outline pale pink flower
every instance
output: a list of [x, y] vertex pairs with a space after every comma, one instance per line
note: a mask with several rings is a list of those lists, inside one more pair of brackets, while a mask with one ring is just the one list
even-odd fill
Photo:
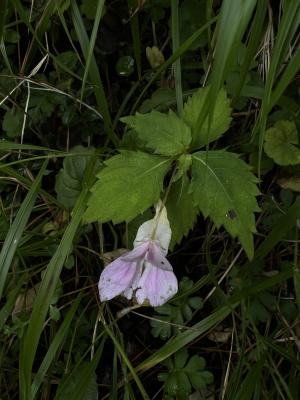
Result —
[[125, 255], [118, 258], [107, 266], [101, 274], [98, 286], [101, 301], [109, 300], [119, 295], [123, 295], [128, 299], [136, 298], [138, 304], [142, 304], [147, 300], [154, 307], [159, 306], [165, 303], [178, 292], [178, 283], [172, 267], [166, 257], [171, 237], [171, 231], [165, 208], [160, 201], [156, 208], [156, 214], [154, 218], [144, 223], [139, 227], [134, 243], [134, 249]]

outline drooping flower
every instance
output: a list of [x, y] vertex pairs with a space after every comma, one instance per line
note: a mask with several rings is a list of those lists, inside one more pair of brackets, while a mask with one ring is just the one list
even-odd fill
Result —
[[128, 299], [135, 297], [139, 305], [147, 301], [154, 307], [162, 305], [178, 292], [178, 283], [172, 267], [166, 257], [171, 237], [171, 231], [165, 208], [160, 201], [156, 208], [156, 213], [153, 219], [145, 222], [139, 228], [134, 243], [134, 247], [132, 251], [118, 258], [107, 266], [101, 274], [98, 286], [101, 301], [109, 300], [119, 295], [123, 295]]

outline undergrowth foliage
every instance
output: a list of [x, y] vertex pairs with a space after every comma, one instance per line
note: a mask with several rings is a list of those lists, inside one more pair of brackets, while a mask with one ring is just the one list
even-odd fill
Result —
[[[124, 221], [128, 222], [157, 201], [163, 190], [164, 179], [167, 173], [172, 174], [166, 186], [173, 192], [173, 180], [179, 180], [178, 187], [186, 186], [166, 201], [167, 207], [176, 208], [176, 214], [170, 224], [176, 233], [177, 242], [193, 228], [193, 224], [200, 210], [205, 217], [210, 216], [218, 228], [222, 225], [234, 236], [238, 236], [249, 258], [253, 258], [253, 241], [252, 234], [255, 230], [254, 211], [260, 211], [255, 198], [259, 192], [255, 185], [257, 181], [245, 163], [234, 154], [226, 151], [194, 151], [217, 139], [229, 129], [231, 109], [223, 89], [217, 98], [213, 116], [213, 125], [207, 119], [198, 131], [197, 122], [207, 95], [207, 89], [200, 89], [186, 102], [183, 111], [183, 120], [170, 110], [166, 115], [155, 110], [150, 113], [124, 117], [120, 119], [133, 129], [139, 139], [145, 143], [145, 149], [150, 148], [156, 155], [147, 152], [122, 150], [119, 155], [114, 156], [105, 162], [106, 166], [97, 176], [98, 180], [92, 188], [92, 193], [85, 216], [87, 222], [98, 220], [104, 222], [111, 220], [115, 223]], [[188, 219], [189, 226], [181, 225], [181, 221]], [[169, 172], [172, 165], [174, 170]], [[188, 198], [181, 199], [182, 195]], [[106, 206], [109, 201], [110, 207]]]
[[278, 2], [261, 0], [214, 1], [202, 0], [170, 0], [129, 1], [80, 0], [36, 1], [3, 0], [0, 9], [0, 111], [1, 121], [0, 166], [0, 399], [41, 399], [68, 400], [127, 399], [201, 400], [226, 399], [298, 400], [300, 396], [299, 330], [300, 288], [299, 244], [300, 201], [299, 72], [300, 61], [299, 30], [300, 0]]

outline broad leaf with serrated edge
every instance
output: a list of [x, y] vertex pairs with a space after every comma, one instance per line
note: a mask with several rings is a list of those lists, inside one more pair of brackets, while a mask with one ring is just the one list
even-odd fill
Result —
[[291, 121], [285, 120], [287, 121], [282, 120], [275, 123], [274, 127], [270, 128], [266, 131], [265, 138], [264, 149], [267, 155], [274, 160], [277, 164], [282, 165], [294, 165], [300, 163], [300, 148], [294, 145], [298, 145], [298, 138], [297, 129], [295, 123]]
[[172, 236], [171, 241], [170, 248], [173, 248], [175, 244], [181, 241], [182, 237], [187, 235], [190, 229], [192, 229], [197, 218], [198, 210], [193, 204], [193, 197], [189, 191], [190, 187], [190, 183], [188, 178], [185, 173], [181, 179], [172, 184], [170, 191], [167, 198], [166, 206], [172, 232]]
[[201, 151], [193, 154], [192, 175], [192, 179], [191, 188], [195, 205], [199, 206], [200, 210], [205, 217], [210, 216], [218, 228], [222, 224], [233, 237], [238, 237], [250, 260], [253, 256], [253, 242], [252, 233], [256, 231], [255, 226], [254, 212], [259, 210], [255, 196], [259, 194], [256, 184], [257, 179], [250, 171], [246, 163], [238, 158], [236, 154], [223, 151]]
[[92, 192], [84, 218], [88, 223], [97, 220], [104, 222], [111, 220], [115, 223], [132, 220], [136, 216], [144, 211], [158, 200], [163, 187], [163, 179], [171, 164], [171, 160], [164, 157], [149, 154], [141, 152], [125, 151], [121, 151], [121, 153], [112, 157], [105, 162], [106, 166], [97, 176], [98, 180], [91, 190]]
[[135, 130], [139, 136], [146, 144], [150, 148], [155, 151], [155, 153], [168, 156], [178, 155], [184, 153], [187, 149], [191, 141], [191, 132], [189, 126], [172, 111], [170, 110], [168, 114], [161, 113], [157, 111], [153, 111], [147, 114], [140, 114], [138, 113], [134, 116], [129, 116], [121, 118], [121, 121], [125, 123]]
[[192, 96], [188, 98], [187, 102], [185, 103], [182, 116], [185, 122], [191, 127], [192, 135], [192, 148], [196, 149], [205, 146], [206, 144], [216, 140], [228, 129], [231, 121], [231, 112], [230, 103], [225, 90], [221, 89], [216, 100], [214, 111], [211, 120], [210, 128], [208, 133], [208, 117], [207, 117], [199, 130], [197, 130], [197, 121], [202, 108], [207, 99], [209, 88], [207, 85], [207, 87], [198, 89]]

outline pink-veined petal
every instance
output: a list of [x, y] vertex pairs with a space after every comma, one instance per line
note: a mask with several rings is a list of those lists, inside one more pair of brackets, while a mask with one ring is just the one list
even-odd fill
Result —
[[132, 285], [133, 280], [134, 280], [137, 268], [137, 262], [129, 262], [125, 261], [120, 257], [111, 263], [105, 268], [101, 274], [98, 285], [100, 298], [101, 301], [106, 301], [111, 299], [119, 295]]
[[142, 243], [136, 247], [128, 253], [126, 255], [122, 256], [121, 257], [122, 260], [130, 262], [135, 261], [137, 261], [144, 258], [148, 250], [149, 244], [147, 241], [146, 243]]
[[138, 284], [142, 274], [144, 260], [143, 260], [136, 262], [136, 271], [131, 284], [131, 285], [121, 294], [129, 300], [131, 299], [133, 295], [133, 291], [138, 287]]
[[178, 284], [177, 279], [174, 273], [170, 271], [163, 270], [152, 265], [145, 261], [146, 266], [141, 278], [139, 282], [139, 288], [136, 292], [136, 298], [138, 303], [142, 305], [145, 300], [148, 300], [151, 306], [155, 307], [163, 305], [165, 303], [178, 292]]
[[167, 259], [166, 258], [164, 253], [160, 247], [156, 244], [155, 243], [151, 243], [149, 247], [149, 249], [146, 256], [146, 260], [151, 264], [161, 269], [168, 271], [173, 271], [173, 269], [171, 265]]

